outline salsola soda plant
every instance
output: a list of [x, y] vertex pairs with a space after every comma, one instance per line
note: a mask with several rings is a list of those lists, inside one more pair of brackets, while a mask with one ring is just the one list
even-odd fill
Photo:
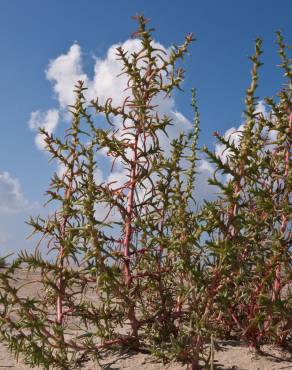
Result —
[[[174, 89], [179, 88], [183, 78], [183, 70], [178, 64], [187, 52], [193, 36], [188, 34], [183, 45], [173, 47], [169, 53], [155, 48], [144, 18], [138, 16], [139, 28], [135, 34], [140, 40], [140, 50], [130, 55], [119, 46], [116, 57], [123, 63], [121, 73], [126, 75], [128, 95], [121, 106], [114, 106], [110, 97], [103, 105], [97, 99], [88, 104], [85, 97], [86, 88], [81, 80], [76, 86], [76, 102], [71, 108], [72, 123], [63, 140], [40, 130], [44, 136], [47, 149], [62, 169], [62, 174], [55, 174], [48, 191], [49, 201], [59, 202], [59, 208], [47, 219], [38, 217], [29, 221], [35, 233], [41, 233], [41, 239], [34, 253], [23, 252], [1, 276], [1, 338], [17, 356], [20, 352], [27, 363], [48, 368], [74, 369], [91, 355], [98, 359], [104, 350], [123, 346], [151, 351], [167, 359], [172, 352], [183, 361], [198, 363], [198, 354], [203, 350], [203, 343], [191, 326], [190, 336], [187, 331], [180, 335], [180, 320], [190, 315], [182, 308], [192, 286], [184, 286], [181, 281], [192, 262], [196, 239], [196, 221], [190, 209], [195, 171], [198, 120], [195, 120], [193, 133], [188, 135], [184, 133], [170, 143], [170, 154], [164, 152], [161, 146], [161, 135], [166, 135], [172, 119], [159, 113], [157, 105], [160, 98], [168, 99]], [[99, 183], [96, 178], [97, 156], [102, 150], [112, 159], [112, 166], [120, 165], [126, 174], [124, 183], [107, 182]], [[40, 272], [40, 288], [34, 297], [23, 297], [22, 290], [24, 285], [14, 280], [24, 269]], [[51, 256], [50, 260], [44, 258], [40, 250], [43, 241], [47, 241], [47, 251]], [[101, 207], [107, 212], [101, 216]]]
[[[212, 367], [211, 338], [234, 335], [246, 339], [257, 348], [266, 341], [276, 342], [287, 346], [291, 338], [289, 312], [291, 308], [289, 285], [291, 281], [291, 193], [290, 148], [291, 142], [291, 69], [282, 40], [279, 35], [280, 53], [289, 84], [281, 91], [279, 101], [268, 100], [271, 109], [269, 118], [255, 112], [255, 94], [261, 41], [256, 43], [252, 83], [247, 95], [246, 121], [239, 146], [219, 135], [218, 140], [226, 146], [229, 159], [225, 162], [207, 150], [218, 171], [229, 177], [224, 179], [216, 177], [210, 181], [221, 189], [216, 202], [206, 202], [199, 211], [194, 196], [199, 125], [199, 115], [194, 90], [192, 102], [194, 113], [194, 128], [170, 141], [167, 135], [172, 122], [159, 108], [160, 99], [168, 99], [176, 88], [180, 88], [183, 78], [181, 62], [194, 38], [188, 34], [183, 44], [168, 51], [157, 49], [143, 16], [137, 16], [139, 27], [134, 36], [140, 39], [139, 49], [131, 54], [119, 47], [116, 54], [122, 65], [121, 74], [127, 77], [126, 97], [121, 105], [115, 106], [110, 96], [104, 103], [97, 99], [88, 102], [86, 88], [81, 80], [75, 86], [76, 101], [70, 108], [72, 123], [61, 140], [42, 129], [47, 149], [62, 170], [54, 175], [47, 194], [50, 202], [58, 203], [55, 213], [46, 218], [38, 217], [29, 221], [34, 234], [42, 234], [34, 253], [21, 252], [9, 267], [0, 273], [1, 339], [16, 356], [20, 354], [30, 366], [40, 365], [44, 368], [75, 369], [90, 358], [98, 361], [108, 351], [126, 348], [149, 352], [165, 361], [174, 359], [189, 365], [192, 370]], [[100, 152], [111, 158], [111, 169], [117, 165], [126, 177], [119, 181], [100, 181], [98, 175]], [[35, 284], [35, 295], [27, 297], [23, 294], [24, 284]], [[29, 282], [21, 280], [27, 270], [37, 272], [38, 278]]]
[[216, 172], [210, 182], [221, 190], [217, 201], [206, 205], [202, 215], [203, 223], [208, 234], [207, 243], [214, 262], [212, 273], [212, 304], [217, 317], [218, 327], [246, 340], [258, 351], [263, 343], [277, 343], [291, 348], [292, 311], [291, 292], [292, 275], [291, 222], [291, 198], [292, 182], [291, 159], [292, 121], [292, 74], [291, 61], [286, 54], [286, 47], [279, 32], [278, 41], [281, 64], [287, 82], [279, 93], [277, 99], [266, 98], [267, 113], [256, 111], [257, 99], [255, 95], [258, 78], [258, 70], [260, 66], [261, 40], [256, 41], [255, 55], [251, 58], [253, 63], [251, 84], [246, 95], [245, 120], [238, 133], [239, 139], [237, 144], [232, 137], [227, 138], [215, 132], [216, 137], [224, 149], [224, 157], [217, 156], [206, 148], [209, 159], [216, 167]]

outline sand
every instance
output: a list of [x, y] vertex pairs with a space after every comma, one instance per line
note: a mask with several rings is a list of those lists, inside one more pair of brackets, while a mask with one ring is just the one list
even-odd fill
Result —
[[[277, 348], [270, 346], [263, 346], [262, 350], [266, 355], [257, 355], [252, 351], [243, 343], [231, 341], [218, 341], [216, 346], [215, 357], [215, 369], [234, 370], [277, 370], [292, 369], [292, 355]], [[101, 366], [89, 362], [84, 366], [84, 370], [92, 370], [97, 369], [108, 370], [131, 369], [148, 370], [187, 370], [187, 367], [177, 363], [172, 363], [165, 365], [155, 360], [151, 356], [140, 353], [123, 352], [123, 353], [109, 355], [102, 361]], [[27, 370], [32, 368], [28, 365], [25, 365], [21, 358], [17, 361], [14, 357], [4, 345], [0, 342], [0, 370], [5, 369]], [[27, 285], [23, 294], [32, 295], [34, 294], [37, 284]], [[28, 281], [36, 279], [39, 277], [37, 273], [32, 273], [28, 276], [23, 274], [20, 278]]]
[[[272, 347], [266, 346], [262, 349], [267, 352], [267, 356], [262, 356], [256, 355], [252, 352], [243, 344], [230, 342], [220, 343], [220, 350], [215, 352], [215, 369], [234, 370], [277, 370], [292, 369], [292, 360], [290, 355]], [[141, 354], [134, 354], [128, 352], [110, 356], [102, 362], [101, 366], [91, 363], [85, 365], [83, 370], [93, 370], [97, 369], [108, 370], [116, 370], [123, 369], [132, 370], [136, 369], [143, 370], [187, 370], [187, 366], [183, 366], [176, 363], [172, 363], [165, 365], [154, 360], [149, 355]], [[30, 367], [21, 361], [17, 362], [4, 346], [0, 342], [0, 369], [28, 370]]]

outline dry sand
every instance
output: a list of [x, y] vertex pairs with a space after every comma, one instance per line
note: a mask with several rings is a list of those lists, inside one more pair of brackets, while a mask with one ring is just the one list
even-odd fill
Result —
[[[292, 355], [270, 346], [265, 346], [261, 349], [267, 354], [263, 357], [251, 352], [247, 346], [238, 342], [226, 341], [227, 342], [220, 341], [215, 352], [215, 369], [236, 370], [277, 370], [292, 369]], [[187, 366], [182, 366], [181, 364], [173, 363], [165, 365], [156, 361], [148, 355], [125, 352], [109, 356], [103, 361], [101, 366], [89, 362], [84, 368], [84, 370], [92, 370], [96, 369], [111, 370], [127, 369], [130, 370], [187, 370]], [[22, 362], [20, 358], [18, 363], [1, 342], [0, 344], [0, 370], [4, 369], [27, 370], [31, 368]], [[38, 284], [26, 285], [24, 294], [33, 295]], [[29, 276], [22, 274], [20, 278], [28, 281], [36, 279], [39, 277], [37, 273], [30, 273]]]
[[[246, 346], [230, 342], [228, 343], [220, 344], [221, 350], [215, 352], [215, 369], [234, 370], [277, 370], [292, 369], [292, 364], [291, 355], [289, 361], [289, 355], [271, 347], [264, 347], [264, 350], [269, 354], [265, 356], [258, 356], [251, 352]], [[150, 356], [142, 354], [121, 353], [120, 355], [113, 355], [103, 361], [101, 366], [89, 362], [84, 368], [84, 370], [95, 370], [99, 369], [106, 370], [117, 370], [121, 369], [134, 370], [187, 370], [187, 366], [183, 366], [179, 364], [173, 363], [167, 365], [154, 361]], [[0, 369], [27, 370], [31, 368], [20, 361], [16, 362], [12, 355], [10, 355], [7, 349], [0, 342]]]

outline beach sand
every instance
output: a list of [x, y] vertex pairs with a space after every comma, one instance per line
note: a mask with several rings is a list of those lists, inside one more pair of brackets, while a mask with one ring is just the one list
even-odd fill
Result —
[[[277, 370], [292, 369], [292, 364], [291, 355], [289, 361], [289, 355], [275, 348], [266, 346], [263, 349], [269, 354], [265, 356], [256, 355], [245, 346], [239, 343], [229, 342], [219, 344], [221, 349], [215, 352], [215, 369], [234, 370]], [[142, 354], [135, 354], [127, 352], [119, 354], [111, 355], [101, 362], [101, 366], [90, 362], [84, 366], [84, 370], [93, 370], [97, 369], [108, 370], [117, 370], [121, 369], [134, 370], [187, 370], [187, 367], [176, 363], [172, 363], [165, 365], [156, 361], [148, 355]], [[0, 345], [0, 370], [4, 369], [27, 370], [31, 368], [23, 363], [20, 358], [18, 363], [1, 342]]]
[[[274, 347], [270, 346], [263, 346], [262, 349], [265, 355], [257, 355], [249, 349], [247, 345], [234, 341], [218, 341], [215, 353], [215, 369], [236, 370], [279, 370], [292, 369], [292, 355]], [[176, 363], [171, 363], [166, 365], [154, 359], [149, 355], [138, 353], [132, 353], [128, 351], [122, 353], [109, 355], [101, 362], [101, 366], [89, 362], [82, 368], [85, 370], [92, 370], [96, 369], [109, 370], [114, 370], [125, 369], [132, 370], [136, 369], [143, 370], [187, 370], [187, 366]], [[18, 362], [4, 345], [0, 342], [0, 370], [4, 369], [27, 370], [32, 368], [29, 365], [25, 365], [20, 356]], [[34, 295], [36, 290], [40, 287], [39, 283], [26, 285], [21, 294], [30, 296]], [[20, 280], [27, 281], [38, 280], [40, 275], [36, 272], [31, 273], [21, 273]]]

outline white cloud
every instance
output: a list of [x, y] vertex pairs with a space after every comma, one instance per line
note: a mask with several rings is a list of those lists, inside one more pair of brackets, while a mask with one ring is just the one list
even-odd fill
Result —
[[82, 62], [81, 49], [79, 45], [75, 43], [70, 48], [67, 54], [63, 54], [58, 57], [50, 62], [47, 70], [46, 75], [47, 79], [53, 82], [53, 88], [61, 108], [67, 109], [67, 105], [74, 103], [74, 94], [73, 90], [78, 80], [82, 80], [87, 84], [87, 75], [82, 72]]
[[62, 178], [64, 174], [65, 174], [67, 169], [64, 163], [63, 163], [59, 161], [57, 165], [57, 170], [56, 172], [59, 178]]
[[[233, 127], [227, 130], [223, 135], [226, 140], [230, 140], [235, 146], [235, 147], [239, 147], [242, 133], [244, 129], [244, 123], [237, 128]], [[266, 137], [267, 141], [263, 149], [265, 151], [272, 151], [275, 147], [274, 141], [277, 140], [278, 130], [270, 130], [266, 125], [261, 132], [262, 137]], [[272, 110], [268, 110], [268, 108], [264, 101], [259, 101], [255, 108], [255, 113], [258, 113], [258, 118], [260, 119], [262, 118], [272, 120], [274, 119]], [[225, 144], [217, 143], [215, 146], [215, 153], [225, 164], [230, 154], [230, 150], [226, 148]], [[227, 182], [233, 178], [232, 174], [228, 174], [224, 176], [224, 180]]]
[[265, 119], [268, 118], [269, 113], [267, 109], [267, 106], [264, 101], [262, 101], [262, 100], [258, 102], [255, 108], [255, 113], [258, 113], [262, 115]]
[[[138, 39], [130, 39], [122, 43], [112, 45], [108, 50], [105, 58], [96, 58], [94, 70], [94, 76], [92, 81], [90, 81], [88, 85], [89, 89], [87, 93], [91, 99], [98, 97], [103, 104], [109, 97], [112, 99], [114, 105], [121, 105], [126, 97], [130, 94], [130, 90], [126, 90], [128, 77], [124, 74], [121, 74], [123, 65], [122, 61], [118, 59], [117, 52], [117, 48], [120, 47], [127, 52], [127, 57], [131, 57], [132, 54], [139, 51], [141, 47], [141, 41]], [[157, 51], [156, 54], [168, 54], [170, 49], [167, 49], [161, 44], [157, 42], [153, 42], [153, 47], [162, 51]], [[142, 65], [142, 60], [139, 64]]]
[[[38, 131], [40, 127], [41, 128], [43, 128], [49, 133], [47, 134], [52, 134], [55, 130], [58, 124], [59, 118], [59, 114], [58, 110], [54, 109], [52, 109], [45, 112], [37, 111], [31, 112], [30, 118], [28, 124], [29, 128], [33, 131]], [[36, 135], [35, 140], [36, 145], [38, 149], [43, 150], [45, 149], [45, 145], [44, 138], [42, 134], [38, 132]]]
[[[112, 45], [107, 52], [105, 58], [95, 58], [94, 73], [92, 80], [87, 74], [83, 72], [83, 64], [81, 47], [76, 43], [72, 45], [67, 53], [59, 56], [50, 62], [46, 74], [47, 79], [53, 83], [53, 88], [58, 101], [59, 107], [66, 110], [67, 106], [74, 103], [74, 87], [79, 79], [84, 81], [87, 88], [85, 94], [88, 100], [98, 97], [99, 101], [103, 103], [111, 97], [113, 105], [117, 106], [121, 105], [126, 97], [130, 95], [130, 90], [126, 90], [127, 84], [127, 76], [121, 73], [123, 64], [118, 58], [116, 49], [121, 46], [127, 52], [129, 56], [140, 49], [141, 45], [141, 41], [137, 39], [131, 39], [122, 43]], [[181, 113], [176, 112], [174, 99], [162, 95], [157, 97], [153, 103], [159, 105], [158, 109], [158, 113], [163, 114], [172, 113], [176, 121], [180, 123], [186, 123], [186, 119]], [[156, 53], [168, 54], [170, 50], [166, 48], [158, 42], [153, 42], [153, 47], [162, 50]]]
[[[94, 71], [94, 78], [89, 84], [87, 95], [90, 99], [97, 97], [102, 104], [110, 97], [114, 106], [121, 106], [125, 98], [130, 95], [130, 90], [124, 89], [127, 85], [127, 76], [124, 74], [120, 75], [122, 68], [122, 62], [117, 59], [116, 50], [119, 45], [123, 50], [127, 51], [129, 56], [140, 49], [141, 45], [140, 40], [135, 39], [128, 40], [122, 44], [117, 44], [110, 47], [104, 59], [98, 58], [96, 60]], [[190, 130], [191, 124], [184, 115], [176, 110], [175, 101], [172, 97], [165, 96], [165, 94], [158, 94], [153, 100], [153, 105], [157, 106], [157, 112], [160, 117], [167, 115], [172, 119], [172, 125], [168, 129], [168, 139], [164, 133], [159, 133], [160, 144], [166, 155], [168, 155], [170, 150], [170, 144], [171, 140], [177, 137], [180, 132]], [[112, 186], [116, 188], [128, 181], [127, 174], [124, 169], [120, 168], [120, 171], [116, 170], [107, 176], [107, 182], [118, 181]], [[163, 51], [163, 53], [168, 54], [169, 50], [159, 43], [154, 42], [153, 47]], [[121, 129], [121, 121], [114, 120], [116, 127]], [[115, 166], [120, 167], [117, 160]]]
[[[46, 73], [47, 79], [52, 82], [60, 110], [66, 120], [69, 116], [67, 113], [67, 106], [74, 103], [74, 87], [79, 79], [84, 81], [87, 88], [85, 94], [88, 100], [98, 97], [100, 102], [104, 103], [108, 98], [112, 98], [112, 103], [117, 106], [121, 105], [126, 97], [130, 95], [130, 91], [125, 89], [127, 85], [127, 76], [123, 74], [121, 76], [122, 62], [117, 60], [116, 49], [120, 46], [127, 52], [129, 56], [140, 49], [141, 41], [137, 39], [131, 39], [122, 43], [112, 45], [107, 52], [105, 58], [95, 58], [94, 73], [92, 80], [87, 74], [83, 72], [83, 64], [81, 47], [76, 43], [71, 46], [67, 52], [50, 61]], [[177, 112], [174, 99], [161, 94], [153, 100], [153, 104], [158, 105], [158, 113], [162, 116], [165, 114], [171, 117], [173, 125], [169, 131], [170, 139], [176, 137], [179, 132], [191, 127], [189, 121], [179, 112]], [[47, 129], [50, 128], [49, 119], [52, 119], [53, 125], [53, 130], [55, 130], [58, 123], [59, 115], [56, 109], [44, 113], [37, 111], [32, 113], [29, 125], [32, 129], [36, 129], [42, 125], [47, 124]], [[153, 47], [162, 50], [156, 52], [168, 54], [171, 50], [166, 48], [158, 42], [153, 42]], [[43, 148], [42, 138], [38, 136], [36, 139], [37, 147]], [[168, 141], [165, 139], [164, 135], [160, 135], [166, 146]], [[119, 128], [122, 123], [116, 120], [115, 123]]]
[[[237, 147], [239, 146], [243, 130], [244, 130], [244, 123], [237, 128], [233, 127], [229, 129], [225, 132], [223, 136], [226, 140], [230, 140], [230, 142], [234, 144], [236, 148]], [[225, 148], [227, 147], [224, 144], [218, 143], [215, 146], [215, 154], [219, 157], [220, 157], [223, 163], [225, 163], [230, 155], [230, 150]], [[255, 113], [258, 113], [260, 118], [261, 114], [266, 120], [271, 112], [268, 112], [267, 107], [264, 101], [259, 101], [255, 108]], [[275, 135], [273, 131], [269, 132], [270, 137], [271, 141]]]
[[[225, 140], [229, 140], [232, 143], [237, 147], [239, 146], [241, 138], [241, 134], [244, 128], [243, 124], [236, 128], [232, 127], [225, 132], [223, 136]], [[219, 157], [220, 157], [223, 163], [225, 163], [230, 155], [230, 150], [226, 148], [225, 144], [217, 143], [215, 146], [215, 154]]]
[[0, 213], [17, 213], [22, 211], [26, 209], [29, 205], [28, 201], [25, 198], [22, 193], [20, 184], [18, 180], [11, 177], [10, 173], [6, 172], [0, 172]]
[[[73, 90], [78, 80], [83, 80], [88, 89], [85, 93], [88, 100], [98, 97], [100, 103], [104, 103], [108, 98], [112, 98], [112, 103], [115, 107], [121, 105], [126, 97], [130, 95], [130, 90], [126, 90], [127, 84], [127, 75], [120, 75], [122, 68], [122, 62], [117, 59], [117, 47], [121, 46], [127, 52], [129, 56], [140, 49], [141, 45], [141, 41], [137, 39], [131, 39], [122, 43], [112, 45], [107, 52], [105, 58], [96, 58], [94, 68], [94, 74], [91, 80], [83, 71], [83, 65], [81, 47], [77, 44], [72, 45], [67, 53], [62, 55], [51, 61], [46, 72], [46, 76], [53, 84], [53, 88], [56, 94], [60, 109], [64, 111], [67, 105], [74, 103], [74, 95]], [[191, 128], [190, 122], [176, 108], [174, 99], [161, 94], [153, 100], [153, 104], [158, 106], [157, 111], [160, 116], [167, 115], [172, 119], [172, 125], [169, 129], [169, 140], [162, 132], [160, 135], [161, 144], [163, 149], [168, 153], [170, 148], [169, 141], [178, 136], [179, 132], [187, 130]], [[108, 181], [117, 181], [120, 183], [125, 178], [125, 174], [121, 168], [121, 172], [117, 170], [113, 173], [101, 176]], [[163, 53], [168, 54], [169, 50], [159, 43], [154, 42], [152, 46], [163, 51], [158, 53]], [[121, 128], [121, 121], [116, 119], [114, 122], [117, 128]], [[102, 151], [101, 154], [106, 157], [106, 151]], [[57, 171], [62, 174], [62, 167]], [[119, 167], [118, 160], [115, 166]]]
[[202, 204], [203, 200], [210, 200], [214, 198], [218, 192], [218, 189], [214, 186], [209, 184], [208, 182], [209, 178], [212, 178], [215, 170], [213, 165], [211, 163], [204, 159], [200, 159], [197, 163], [197, 172], [195, 184], [194, 197], [198, 205]]
[[[98, 58], [96, 60], [94, 70], [94, 77], [92, 81], [88, 83], [88, 90], [87, 95], [90, 99], [98, 97], [100, 102], [104, 103], [108, 98], [112, 98], [112, 104], [116, 106], [121, 106], [124, 100], [128, 95], [131, 99], [130, 90], [126, 89], [127, 85], [127, 76], [124, 74], [120, 75], [123, 66], [121, 61], [117, 59], [116, 50], [118, 46], [121, 46], [123, 50], [127, 51], [129, 56], [134, 53], [139, 51], [141, 46], [140, 40], [132, 39], [121, 44], [117, 44], [110, 47], [104, 59]], [[191, 124], [184, 115], [176, 110], [175, 101], [172, 97], [167, 96], [163, 93], [156, 96], [153, 100], [152, 104], [156, 106], [157, 112], [160, 116], [167, 115], [172, 119], [173, 126], [170, 127], [168, 132], [170, 139], [177, 137], [178, 133], [191, 128]], [[153, 47], [162, 51], [156, 53], [163, 53], [168, 54], [170, 51], [161, 44], [157, 42], [153, 42]], [[169, 140], [165, 140], [165, 135], [161, 134], [163, 149], [168, 150], [170, 148], [165, 146]], [[114, 121], [118, 128], [122, 127], [120, 121]]]
[[[127, 75], [121, 74], [122, 62], [117, 57], [117, 47], [121, 46], [126, 51], [128, 56], [140, 49], [141, 41], [137, 39], [130, 39], [122, 43], [112, 45], [108, 50], [104, 58], [96, 57], [94, 65], [93, 77], [91, 78], [84, 72], [81, 47], [76, 43], [71, 46], [67, 52], [50, 61], [46, 73], [47, 79], [52, 82], [54, 91], [59, 105], [59, 112], [63, 113], [63, 118], [69, 118], [66, 114], [67, 106], [74, 103], [74, 95], [73, 90], [78, 80], [84, 81], [87, 88], [85, 95], [88, 101], [97, 97], [100, 103], [104, 103], [110, 97], [114, 106], [120, 106], [126, 97], [130, 95], [130, 90], [126, 89], [127, 83]], [[168, 130], [168, 139], [163, 133], [159, 134], [160, 143], [167, 156], [169, 152], [171, 140], [177, 137], [181, 131], [188, 131], [191, 127], [189, 120], [181, 113], [177, 111], [174, 98], [160, 94], [153, 100], [153, 104], [157, 105], [157, 112], [160, 116], [167, 115], [172, 119], [172, 125]], [[32, 130], [42, 126], [48, 130], [55, 131], [60, 116], [56, 109], [43, 113], [38, 111], [32, 112], [29, 125]], [[213, 167], [205, 160], [201, 160], [198, 164], [198, 171], [196, 193], [198, 198], [213, 193], [214, 187], [210, 187], [207, 183], [207, 179], [214, 171]], [[118, 161], [116, 161], [115, 170], [111, 173], [99, 170], [96, 179], [106, 182], [117, 181], [111, 188], [120, 186], [127, 181], [126, 173]], [[231, 140], [235, 146], [239, 145], [244, 123], [237, 128], [233, 127], [225, 132], [224, 137]], [[215, 153], [225, 162], [230, 154], [224, 144], [216, 144]], [[265, 119], [269, 113], [263, 101], [259, 101], [256, 107], [256, 112], [262, 114]], [[169, 54], [170, 50], [157, 42], [152, 42], [155, 48], [162, 50], [162, 53]], [[39, 148], [43, 148], [43, 141], [40, 135], [36, 135], [36, 143]], [[114, 119], [115, 128], [121, 128], [121, 121]], [[61, 175], [64, 171], [63, 165], [59, 165], [57, 173]], [[107, 150], [101, 150], [99, 154], [103, 157], [107, 157]]]
[[[94, 64], [94, 71], [92, 79], [84, 72], [81, 47], [77, 44], [73, 44], [69, 49], [67, 53], [62, 54], [50, 62], [46, 72], [47, 79], [51, 81], [55, 92], [59, 107], [59, 112], [62, 112], [63, 118], [69, 118], [66, 115], [67, 105], [74, 103], [74, 95], [73, 90], [78, 80], [83, 80], [87, 88], [85, 95], [88, 101], [97, 97], [100, 103], [104, 103], [110, 97], [114, 106], [120, 106], [126, 97], [130, 95], [130, 89], [125, 89], [127, 86], [127, 76], [124, 74], [121, 75], [122, 63], [117, 57], [117, 47], [121, 46], [124, 50], [128, 52], [128, 56], [140, 49], [141, 41], [137, 39], [131, 39], [121, 43], [112, 45], [108, 50], [104, 58], [96, 58]], [[168, 129], [168, 138], [163, 132], [159, 133], [160, 145], [166, 156], [170, 153], [170, 142], [175, 138], [177, 138], [180, 132], [190, 130], [192, 126], [189, 120], [180, 112], [177, 109], [174, 98], [167, 96], [164, 93], [157, 96], [153, 99], [153, 105], [157, 106], [157, 112], [160, 117], [167, 116], [171, 118], [172, 124]], [[119, 162], [116, 160], [114, 170], [111, 174], [107, 169], [102, 168], [96, 175], [96, 180], [108, 183], [114, 181], [118, 181], [110, 186], [115, 189], [128, 181], [127, 174]], [[200, 177], [196, 193], [205, 193], [209, 191], [207, 180], [210, 174], [210, 166], [208, 167], [204, 161], [200, 161]], [[29, 125], [33, 130], [45, 123], [49, 122], [48, 114], [37, 111], [32, 113], [31, 119]], [[157, 53], [169, 54], [170, 50], [157, 42], [153, 42], [153, 46], [161, 51], [157, 51]], [[64, 172], [64, 167], [59, 163], [57, 173], [61, 176]], [[41, 137], [37, 137], [36, 141], [39, 148], [43, 148], [43, 143]], [[121, 121], [115, 119], [114, 123], [117, 129], [121, 128]], [[52, 126], [46, 125], [54, 131], [58, 123], [58, 118]], [[101, 150], [99, 154], [104, 158], [108, 158], [105, 150]], [[104, 210], [99, 207], [98, 212], [104, 215]], [[54, 109], [55, 117], [59, 118], [58, 111]], [[108, 160], [108, 168], [110, 164]]]

